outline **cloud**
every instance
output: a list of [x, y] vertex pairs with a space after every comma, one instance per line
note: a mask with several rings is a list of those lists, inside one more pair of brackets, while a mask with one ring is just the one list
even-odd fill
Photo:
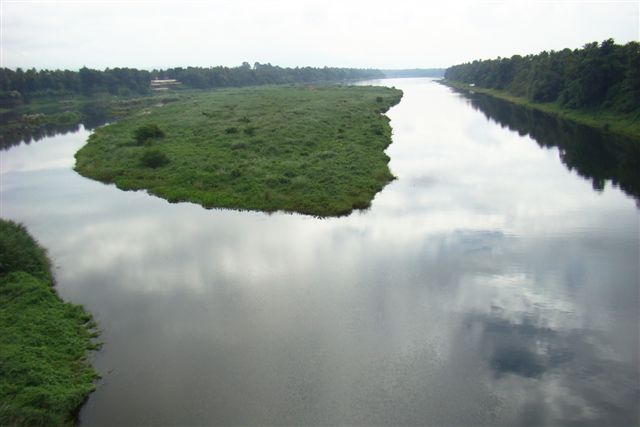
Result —
[[431, 3], [414, 1], [374, 2], [360, 0], [347, 2], [313, 0], [302, 2], [290, 0], [262, 1], [181, 2], [179, 7], [173, 2], [2, 2], [3, 65], [10, 67], [63, 68], [129, 66], [143, 68], [185, 65], [237, 65], [244, 61], [269, 62], [284, 66], [323, 65], [391, 68], [414, 67], [439, 67], [474, 59], [532, 53], [547, 49], [577, 48], [587, 42], [613, 37], [622, 43], [638, 38], [638, 2], [478, 2], [468, 1]]

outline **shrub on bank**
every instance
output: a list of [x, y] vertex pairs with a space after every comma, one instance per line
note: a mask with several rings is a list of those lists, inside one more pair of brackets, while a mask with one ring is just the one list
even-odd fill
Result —
[[169, 158], [163, 153], [156, 149], [149, 149], [144, 152], [141, 158], [141, 164], [146, 167], [151, 168], [157, 168], [165, 165], [170, 162]]
[[155, 124], [148, 124], [142, 126], [138, 128], [134, 131], [134, 137], [136, 141], [140, 144], [144, 144], [150, 140], [164, 137], [165, 133]]

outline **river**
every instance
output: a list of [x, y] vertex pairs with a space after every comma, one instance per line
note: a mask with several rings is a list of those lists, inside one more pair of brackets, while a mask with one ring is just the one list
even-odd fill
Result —
[[84, 178], [73, 171], [74, 155], [91, 133], [85, 129], [15, 146], [1, 152], [1, 217], [23, 222], [47, 250], [54, 263], [58, 292], [66, 300], [82, 304], [97, 318], [104, 347], [92, 360], [103, 378], [80, 413], [80, 425], [321, 425], [637, 425], [640, 396], [639, 340], [640, 214], [638, 207], [638, 171], [616, 164], [600, 174], [602, 149], [587, 161], [579, 146], [589, 130], [572, 130], [560, 122], [545, 122], [541, 133], [537, 116], [512, 111], [513, 107], [459, 94], [429, 79], [382, 80], [405, 91], [403, 100], [388, 112], [393, 130], [390, 169], [398, 178], [378, 193], [370, 209], [346, 217], [323, 219], [294, 214], [207, 210], [190, 203], [172, 204], [142, 192], [127, 192]]

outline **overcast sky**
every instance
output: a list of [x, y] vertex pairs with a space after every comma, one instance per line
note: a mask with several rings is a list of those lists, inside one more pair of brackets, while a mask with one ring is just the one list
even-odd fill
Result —
[[640, 39], [639, 1], [441, 1], [307, 0], [161, 1], [1, 1], [2, 15], [2, 66], [13, 68], [60, 68], [77, 69], [83, 66], [101, 69], [108, 67], [162, 68], [172, 66], [188, 66], [240, 65], [244, 61], [286, 66], [326, 66], [388, 68], [421, 68], [444, 67], [470, 60], [579, 47], [590, 41], [601, 41], [611, 37], [620, 43]]

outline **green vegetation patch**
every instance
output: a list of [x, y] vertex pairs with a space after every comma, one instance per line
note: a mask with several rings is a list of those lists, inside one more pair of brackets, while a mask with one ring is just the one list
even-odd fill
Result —
[[94, 381], [99, 377], [86, 360], [87, 352], [97, 347], [91, 339], [96, 337], [92, 330], [95, 326], [90, 316], [80, 306], [62, 302], [53, 290], [49, 262], [44, 251], [28, 234], [24, 227], [10, 221], [0, 220], [0, 425], [73, 425], [76, 412], [94, 388]]
[[[393, 88], [362, 86], [264, 86], [201, 92], [184, 101], [176, 102], [145, 114], [141, 113], [97, 130], [76, 156], [76, 170], [85, 176], [129, 190], [145, 189], [172, 202], [191, 201], [209, 208], [217, 207], [267, 211], [287, 211], [322, 216], [342, 215], [369, 206], [375, 194], [393, 179], [384, 150], [392, 141], [389, 120], [383, 113], [401, 100], [402, 92]], [[138, 135], [157, 128], [161, 132], [140, 142]]]

